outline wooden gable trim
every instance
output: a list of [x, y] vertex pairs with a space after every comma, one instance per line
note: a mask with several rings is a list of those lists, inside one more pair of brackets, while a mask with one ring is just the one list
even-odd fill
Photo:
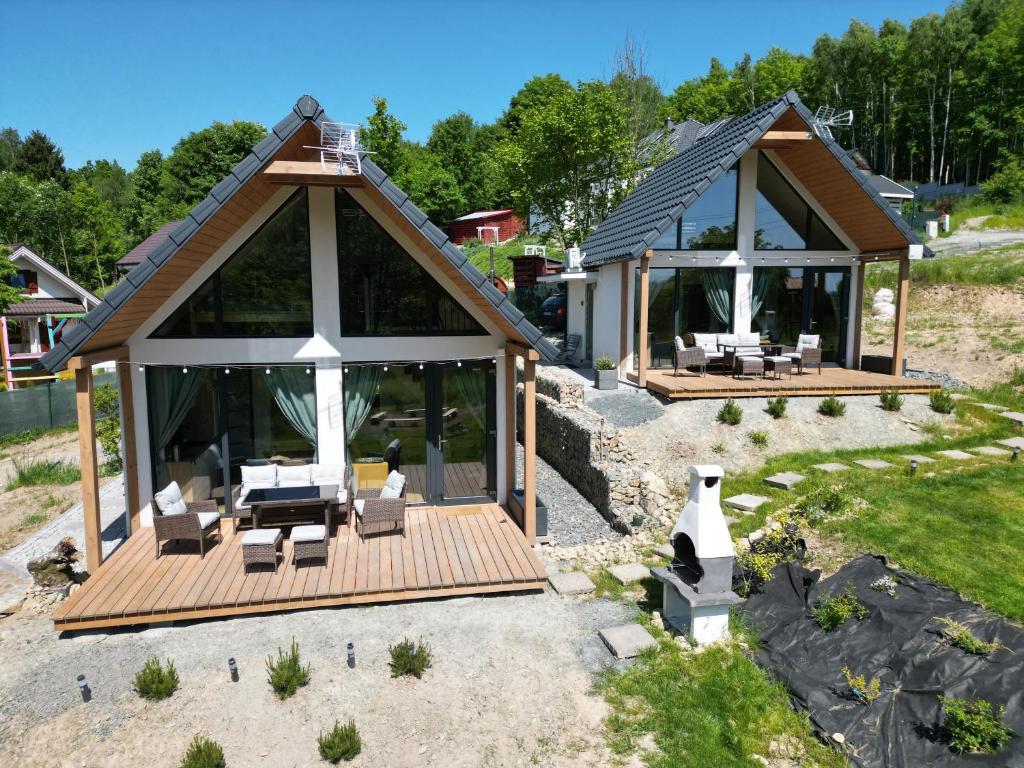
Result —
[[[280, 187], [269, 183], [257, 172], [250, 177], [213, 216], [201, 225], [184, 246], [168, 259], [144, 285], [122, 305], [82, 347], [78, 354], [122, 345], [149, 316], [169, 300], [182, 283], [211, 258], [238, 229], [255, 214]], [[318, 129], [306, 121], [270, 160], [293, 160], [305, 156], [303, 146], [318, 141]]]

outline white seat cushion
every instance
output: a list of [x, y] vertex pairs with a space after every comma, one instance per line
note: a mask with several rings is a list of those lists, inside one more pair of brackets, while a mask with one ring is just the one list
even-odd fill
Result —
[[220, 518], [220, 514], [217, 512], [201, 512], [197, 515], [201, 529], [205, 529], [214, 524], [219, 522]]
[[[277, 477], [278, 469], [277, 465], [271, 464], [267, 465], [255, 466], [241, 465], [241, 481], [243, 486], [247, 485], [251, 488], [258, 487], [273, 487], [277, 482]], [[254, 485], [258, 483], [264, 485]]]
[[768, 356], [764, 358], [766, 361], [779, 362], [791, 362], [792, 358], [788, 356]]
[[395, 499], [400, 498], [400, 490], [386, 485], [380, 491], [379, 499]]
[[802, 334], [798, 336], [798, 342], [795, 350], [800, 353], [804, 348], [818, 348], [820, 341], [820, 335], [806, 335]]
[[235, 506], [247, 509], [252, 505], [245, 503], [246, 497], [250, 490], [271, 488], [276, 487], [274, 483], [243, 483], [240, 488], [239, 492], [238, 501]]
[[783, 356], [792, 360], [801, 360], [801, 353], [797, 352], [793, 352], [791, 353], [785, 353]]
[[312, 485], [342, 485], [344, 476], [344, 464], [314, 464], [310, 465]]
[[698, 346], [705, 350], [706, 353], [718, 351], [717, 335], [712, 333], [694, 333], [693, 336], [695, 346]]
[[348, 490], [344, 488], [340, 488], [337, 495], [338, 502], [342, 504], [346, 503], [348, 499]]
[[312, 483], [311, 465], [301, 465], [299, 466], [279, 466], [277, 470], [277, 481], [278, 487], [297, 487], [310, 486]]
[[247, 531], [243, 536], [241, 542], [242, 546], [251, 545], [259, 545], [274, 544], [281, 536], [281, 529], [277, 528], [267, 528], [263, 529], [255, 529]]
[[743, 356], [763, 356], [763, 351], [760, 347], [760, 335], [754, 331], [749, 333], [741, 333], [737, 334], [737, 342], [740, 346], [737, 350], [737, 354]]
[[362, 516], [364, 507], [365, 499], [357, 499], [353, 501], [353, 507], [357, 515]]
[[323, 541], [326, 537], [326, 527], [323, 525], [305, 525], [293, 527], [289, 538], [293, 542], [300, 542]]
[[400, 493], [405, 483], [405, 477], [396, 470], [392, 470], [387, 477], [384, 486], [386, 488], [390, 488], [399, 492]]
[[717, 343], [719, 347], [732, 346], [739, 344], [738, 334], [717, 334]]
[[155, 494], [155, 502], [161, 513], [161, 514], [169, 516], [185, 514], [187, 511], [187, 507], [182, 497], [179, 486], [176, 481], [172, 481], [169, 485]]
[[718, 351], [705, 351], [705, 357], [709, 360], [720, 360], [724, 358], [724, 352]]
[[683, 339], [679, 336], [674, 336], [674, 346], [677, 351], [682, 351], [686, 348]]

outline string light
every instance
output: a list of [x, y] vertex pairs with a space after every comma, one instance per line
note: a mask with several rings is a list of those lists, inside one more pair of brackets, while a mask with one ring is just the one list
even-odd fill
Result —
[[383, 367], [383, 372], [388, 372], [388, 365], [385, 364]]
[[457, 362], [457, 367], [462, 367], [462, 361], [460, 360], [458, 361]]
[[265, 370], [265, 374], [270, 376], [271, 370], [268, 366]]
[[185, 374], [189, 373], [188, 372], [188, 368], [187, 367], [183, 367], [182, 369], [182, 373]]
[[349, 372], [349, 371], [348, 367], [345, 367], [343, 371], [346, 376]]
[[139, 366], [138, 364], [138, 370], [140, 373], [144, 372], [144, 367], [141, 363]]
[[230, 368], [225, 367], [224, 372], [226, 374], [230, 374]]
[[308, 367], [306, 367], [305, 372], [308, 376], [311, 372], [311, 369]]
[[424, 370], [424, 363], [420, 362], [418, 367], [420, 371], [421, 370]]

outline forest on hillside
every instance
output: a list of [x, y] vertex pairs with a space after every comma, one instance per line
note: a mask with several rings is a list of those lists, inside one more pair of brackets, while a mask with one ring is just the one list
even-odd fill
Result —
[[[854, 19], [841, 37], [819, 36], [808, 56], [773, 48], [757, 60], [747, 55], [730, 67], [713, 58], [705, 75], [663, 89], [648, 73], [648, 53], [629, 37], [615, 54], [611, 78], [573, 84], [554, 73], [533, 77], [512, 97], [502, 115], [494, 123], [479, 123], [463, 111], [437, 121], [425, 143], [409, 141], [400, 115], [391, 114], [385, 97], [376, 98], [362, 137], [378, 163], [437, 224], [472, 210], [512, 206], [521, 212], [532, 210], [557, 223], [550, 237], [560, 246], [580, 242], [608, 213], [649, 165], [665, 156], [644, 140], [668, 118], [706, 122], [746, 111], [793, 88], [812, 111], [822, 105], [854, 112], [853, 126], [833, 131], [843, 147], [859, 149], [877, 171], [900, 181], [982, 184], [994, 199], [1007, 202], [1024, 196], [1024, 0], [966, 0], [910, 22], [884, 21], [878, 29]], [[144, 152], [130, 172], [115, 161], [97, 158], [74, 170], [66, 167], [61, 149], [40, 129], [23, 136], [13, 128], [0, 129], [0, 243], [25, 243], [87, 287], [102, 292], [117, 282], [116, 260], [167, 221], [183, 217], [267, 131], [256, 122], [217, 123], [182, 138], [166, 156], [159, 150]]]

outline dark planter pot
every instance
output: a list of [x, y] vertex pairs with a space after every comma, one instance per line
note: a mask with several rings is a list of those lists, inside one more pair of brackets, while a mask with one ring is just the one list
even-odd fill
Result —
[[608, 390], [617, 389], [618, 385], [618, 371], [614, 370], [595, 370], [595, 387], [599, 390]]
[[[548, 536], [548, 511], [546, 505], [538, 496], [536, 499], [536, 529], [538, 537], [544, 537]], [[517, 508], [516, 512], [521, 514], [525, 506], [523, 489], [515, 489], [512, 494], [514, 503]]]

